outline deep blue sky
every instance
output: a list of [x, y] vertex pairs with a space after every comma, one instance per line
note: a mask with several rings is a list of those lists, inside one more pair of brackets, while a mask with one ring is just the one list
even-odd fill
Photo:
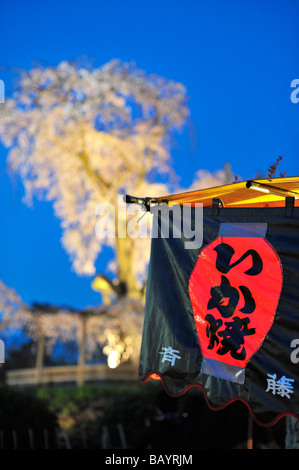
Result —
[[[125, 61], [134, 61], [140, 69], [182, 82], [188, 91], [191, 120], [173, 152], [174, 168], [181, 177], [181, 184], [187, 186], [191, 183], [195, 172], [200, 168], [212, 171], [222, 168], [227, 160], [231, 163], [233, 172], [243, 179], [254, 177], [258, 171], [266, 175], [268, 168], [279, 155], [284, 155], [281, 171], [286, 171], [289, 176], [299, 175], [298, 151], [299, 145], [299, 105], [291, 102], [291, 80], [299, 78], [299, 0], [270, 1], [192, 0], [144, 0], [75, 1], [53, 0], [49, 3], [38, 1], [2, 0], [0, 8], [1, 21], [0, 38], [1, 65], [29, 68], [38, 60], [55, 66], [62, 60], [72, 60], [83, 55], [89, 56], [97, 67], [115, 58]], [[0, 279], [17, 290], [28, 304], [34, 301], [67, 304], [80, 308], [99, 301], [99, 296], [90, 289], [90, 279], [77, 277], [71, 270], [70, 260], [60, 245], [61, 229], [49, 203], [35, 203], [34, 209], [29, 209], [21, 203], [22, 186], [6, 174], [6, 150], [0, 145], [0, 195], [1, 199], [0, 266]], [[11, 89], [10, 75], [0, 71], [0, 78], [4, 79], [7, 90]]]

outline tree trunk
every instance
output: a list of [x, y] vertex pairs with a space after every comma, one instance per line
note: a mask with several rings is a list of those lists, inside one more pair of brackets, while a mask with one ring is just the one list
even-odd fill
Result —
[[40, 328], [38, 339], [37, 347], [36, 368], [36, 380], [37, 384], [41, 384], [42, 371], [44, 359], [45, 338], [44, 332]]
[[80, 333], [79, 342], [79, 352], [78, 356], [77, 373], [77, 385], [83, 385], [84, 381], [84, 370], [85, 358], [86, 336], [86, 329], [87, 317], [83, 315], [81, 317]]
[[116, 238], [116, 247], [118, 266], [118, 279], [119, 283], [126, 286], [126, 296], [133, 298], [140, 298], [141, 295], [139, 290], [137, 289], [136, 280], [133, 271], [133, 264], [132, 260], [133, 250], [133, 240], [128, 237], [126, 238]]
[[[126, 237], [121, 239], [119, 232], [118, 233], [119, 227], [118, 228], [119, 219], [122, 215], [119, 211], [118, 204], [115, 207], [115, 229], [116, 258], [118, 265], [118, 280], [121, 285], [123, 282], [126, 287], [126, 295], [130, 296], [135, 294], [136, 288], [136, 282], [133, 273], [132, 252], [133, 254], [133, 241], [128, 235], [126, 229]], [[127, 220], [123, 220], [119, 223], [123, 223], [126, 228], [127, 226]]]

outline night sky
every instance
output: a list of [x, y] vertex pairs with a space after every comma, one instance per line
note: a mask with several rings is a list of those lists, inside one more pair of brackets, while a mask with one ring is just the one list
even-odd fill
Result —
[[[299, 1], [251, 1], [153, 0], [149, 1], [131, 0], [88, 1], [83, 2], [54, 0], [50, 2], [3, 0], [0, 7], [1, 21], [0, 38], [1, 66], [29, 69], [38, 61], [46, 65], [57, 65], [63, 60], [72, 60], [84, 55], [94, 60], [96, 68], [115, 58], [125, 61], [134, 61], [139, 69], [183, 83], [187, 89], [190, 118], [183, 133], [177, 136], [177, 143], [172, 152], [173, 165], [183, 187], [190, 185], [197, 170], [204, 169], [213, 172], [230, 162], [233, 173], [244, 179], [252, 178], [258, 173], [266, 176], [269, 166], [274, 163], [279, 155], [284, 155], [279, 170], [287, 172], [287, 176], [299, 175], [298, 153], [299, 141], [299, 104], [290, 100], [292, 80], [299, 79]], [[77, 276], [71, 269], [71, 262], [60, 242], [62, 231], [50, 203], [36, 201], [32, 209], [22, 203], [23, 187], [17, 177], [8, 176], [6, 169], [7, 150], [0, 144], [0, 194], [1, 198], [0, 265], [0, 279], [18, 292], [25, 302], [31, 303], [35, 301], [71, 305], [78, 308], [98, 303], [101, 297], [90, 288], [91, 279]], [[0, 79], [4, 79], [7, 95], [13, 89], [12, 72], [0, 71]], [[106, 264], [105, 254], [97, 263], [99, 269]]]

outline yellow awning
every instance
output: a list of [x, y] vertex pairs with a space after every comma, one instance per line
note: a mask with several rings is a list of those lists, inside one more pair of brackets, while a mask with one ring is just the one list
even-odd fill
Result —
[[225, 207], [277, 207], [284, 206], [286, 196], [295, 197], [295, 206], [299, 206], [299, 176], [294, 177], [289, 177], [253, 180], [249, 180], [211, 188], [171, 195], [155, 198], [154, 201], [160, 203], [167, 200], [169, 205], [176, 203], [177, 204], [189, 203], [193, 204], [198, 203], [202, 203], [204, 207], [212, 206], [212, 202], [214, 198], [219, 198]]

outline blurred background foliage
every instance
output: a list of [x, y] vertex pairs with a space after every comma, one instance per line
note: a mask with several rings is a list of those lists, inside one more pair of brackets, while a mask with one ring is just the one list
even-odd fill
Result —
[[[181, 397], [171, 398], [161, 388], [160, 384], [150, 383], [145, 387], [124, 385], [99, 387], [86, 385], [80, 387], [46, 388], [38, 390], [14, 391], [6, 387], [0, 387], [1, 408], [0, 413], [1, 448], [30, 448], [107, 449], [170, 449], [174, 450], [191, 449], [246, 449], [247, 443], [248, 408], [242, 403], [237, 401], [222, 410], [217, 412], [209, 410], [202, 394], [198, 389], [193, 389]], [[253, 423], [253, 449], [283, 449], [285, 444], [286, 424], [284, 418], [270, 428], [263, 428]], [[13, 433], [15, 433], [16, 442], [14, 442]]]

